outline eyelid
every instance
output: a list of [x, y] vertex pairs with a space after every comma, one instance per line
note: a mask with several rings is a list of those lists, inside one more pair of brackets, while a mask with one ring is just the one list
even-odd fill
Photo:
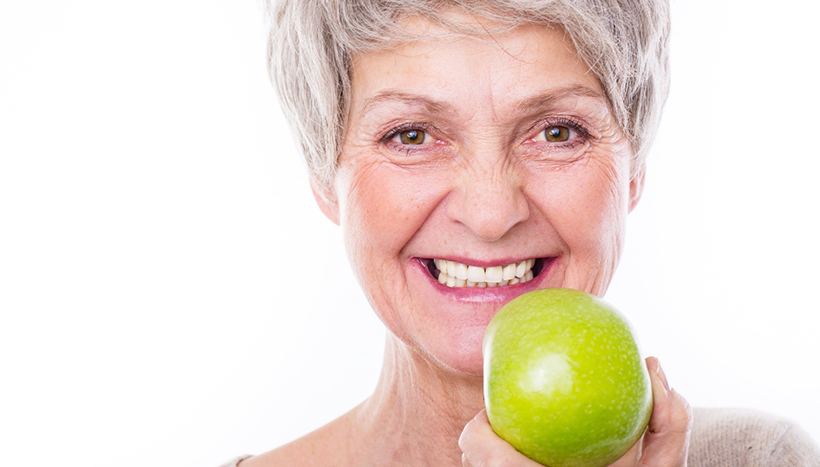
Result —
[[[437, 129], [431, 123], [420, 121], [408, 121], [388, 128], [382, 132], [379, 140], [381, 144], [394, 145], [394, 149], [398, 149], [409, 152], [423, 150], [422, 148], [431, 145], [435, 145], [437, 141], [442, 141], [434, 134], [438, 133]], [[575, 118], [567, 116], [550, 116], [541, 119], [531, 127], [527, 134], [529, 135], [525, 141], [529, 141], [534, 139], [549, 126], [563, 125], [578, 133], [578, 136], [583, 140], [594, 138], [593, 133], [589, 130], [587, 125]], [[430, 144], [411, 145], [397, 144], [392, 141], [396, 136], [403, 132], [411, 130], [418, 130], [426, 132], [431, 139]]]
[[528, 134], [532, 136], [527, 137], [527, 141], [535, 138], [549, 126], [566, 126], [575, 131], [577, 131], [582, 138], [591, 138], [592, 136], [586, 125], [573, 118], [565, 116], [560, 116], [556, 117], [548, 117], [541, 120], [535, 125], [532, 128]]
[[382, 143], [390, 142], [394, 137], [403, 132], [413, 130], [420, 130], [428, 133], [431, 138], [433, 138], [432, 131], [432, 125], [424, 122], [407, 122], [391, 128], [386, 131], [380, 139]]

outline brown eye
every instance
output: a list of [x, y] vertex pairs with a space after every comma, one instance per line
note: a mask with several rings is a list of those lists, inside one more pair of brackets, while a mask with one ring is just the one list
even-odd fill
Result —
[[400, 139], [402, 144], [411, 145], [419, 145], [423, 144], [426, 138], [426, 133], [421, 130], [406, 130], [399, 133]]
[[564, 126], [556, 125], [547, 127], [544, 131], [546, 141], [553, 142], [564, 142], [569, 140], [570, 135], [570, 131], [568, 127]]

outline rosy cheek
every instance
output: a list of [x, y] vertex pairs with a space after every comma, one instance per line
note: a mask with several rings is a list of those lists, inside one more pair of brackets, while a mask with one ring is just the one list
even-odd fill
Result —
[[628, 189], [625, 167], [611, 155], [606, 156], [592, 157], [568, 167], [553, 171], [530, 171], [526, 182], [532, 202], [536, 203], [563, 240], [569, 246], [593, 250], [598, 243], [611, 240], [611, 232], [603, 232], [604, 227], [614, 224], [619, 225], [619, 219], [625, 214]]
[[343, 210], [343, 226], [346, 236], [357, 238], [360, 248], [365, 248], [375, 255], [396, 254], [421, 226], [431, 210], [431, 192], [437, 188], [436, 178], [412, 169], [402, 168], [374, 156], [369, 156], [370, 160], [347, 166], [340, 170], [342, 181], [338, 187], [345, 200]]

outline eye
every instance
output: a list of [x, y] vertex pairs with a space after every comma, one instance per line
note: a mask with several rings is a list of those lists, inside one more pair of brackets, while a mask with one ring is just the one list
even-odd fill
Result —
[[401, 143], [407, 145], [420, 145], [424, 143], [427, 139], [427, 134], [424, 130], [416, 129], [410, 129], [406, 130], [400, 131], [397, 135]]
[[566, 160], [582, 153], [582, 149], [594, 140], [586, 126], [582, 123], [568, 117], [560, 116], [551, 116], [546, 119], [532, 125], [530, 136], [522, 146], [530, 157], [553, 160]]
[[548, 142], [553, 142], [557, 143], [569, 141], [571, 134], [571, 130], [569, 127], [561, 125], [551, 125], [543, 130], [544, 140]]
[[438, 136], [444, 134], [431, 123], [427, 122], [417, 122], [409, 121], [387, 130], [385, 134], [378, 139], [379, 146], [387, 157], [395, 157], [403, 163], [419, 163], [442, 160], [450, 154], [449, 147], [446, 141]]

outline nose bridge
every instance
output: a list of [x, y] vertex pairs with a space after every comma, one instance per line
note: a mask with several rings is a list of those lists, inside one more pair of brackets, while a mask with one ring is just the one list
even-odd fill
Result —
[[529, 207], [521, 187], [521, 179], [515, 166], [496, 156], [495, 158], [477, 158], [462, 170], [457, 184], [454, 202], [450, 203], [449, 213], [451, 218], [465, 226], [481, 239], [487, 241], [495, 241], [500, 239], [515, 226], [529, 217]]

